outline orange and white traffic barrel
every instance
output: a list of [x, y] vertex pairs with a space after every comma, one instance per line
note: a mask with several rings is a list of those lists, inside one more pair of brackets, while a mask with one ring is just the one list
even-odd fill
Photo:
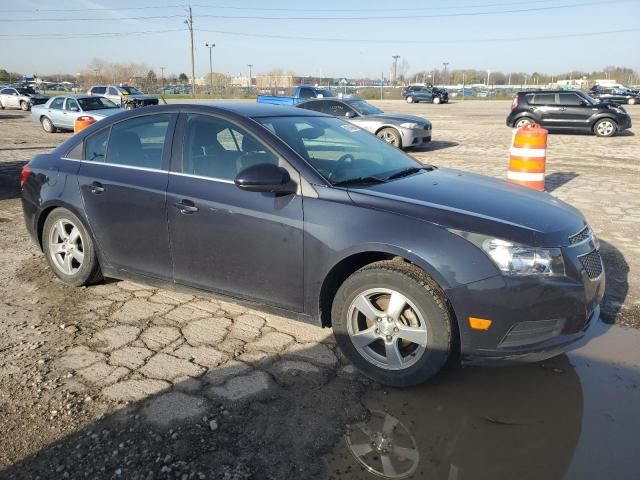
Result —
[[544, 191], [545, 185], [546, 151], [547, 145], [548, 131], [536, 124], [529, 124], [514, 131], [512, 146], [510, 152], [509, 168], [507, 178], [509, 182], [518, 184], [535, 190]]
[[90, 116], [80, 116], [75, 120], [74, 125], [74, 133], [77, 133], [81, 131], [90, 125], [96, 122], [95, 118]]

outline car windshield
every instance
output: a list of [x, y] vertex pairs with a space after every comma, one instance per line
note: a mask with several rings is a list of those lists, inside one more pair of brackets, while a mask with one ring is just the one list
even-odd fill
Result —
[[345, 184], [367, 184], [384, 182], [390, 176], [409, 169], [418, 169], [423, 166], [404, 153], [367, 132], [353, 125], [336, 118], [308, 116], [299, 117], [278, 117], [256, 118], [258, 122], [279, 137], [307, 161], [324, 177], [334, 185]]
[[383, 111], [363, 100], [355, 100], [347, 103], [359, 113], [363, 115], [369, 115], [380, 114], [384, 113]]
[[16, 89], [20, 94], [24, 95], [31, 94], [31, 95], [36, 94], [35, 90], [34, 90], [30, 87], [22, 87], [20, 88], [16, 88]]
[[134, 87], [128, 86], [122, 86], [124, 87], [119, 87], [119, 88], [123, 93], [133, 95], [142, 95], [143, 93]]
[[83, 111], [89, 111], [116, 108], [120, 108], [115, 103], [108, 99], [103, 97], [86, 97], [77, 99]]

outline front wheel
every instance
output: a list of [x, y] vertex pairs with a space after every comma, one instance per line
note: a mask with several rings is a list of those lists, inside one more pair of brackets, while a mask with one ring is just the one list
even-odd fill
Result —
[[599, 137], [611, 137], [616, 133], [617, 129], [617, 123], [610, 119], [602, 119], [595, 123], [594, 128], [594, 133]]
[[30, 106], [28, 102], [24, 101], [21, 101], [20, 103], [20, 107], [22, 111], [28, 111], [30, 110]]
[[636, 99], [635, 98], [632, 98], [628, 99], [628, 104], [630, 105], [634, 105], [636, 103]]
[[519, 118], [515, 125], [515, 128], [520, 128], [534, 124], [533, 123], [533, 121], [528, 118], [524, 117], [526, 118]]
[[406, 262], [393, 260], [378, 262], [364, 267], [353, 274], [341, 285], [333, 301], [332, 316], [332, 325], [338, 344], [348, 359], [368, 377], [380, 383], [391, 386], [404, 387], [423, 383], [438, 373], [446, 363], [452, 349], [452, 320], [443, 295], [437, 285], [419, 268]]
[[100, 269], [94, 245], [87, 231], [77, 216], [65, 208], [57, 208], [47, 217], [44, 225], [42, 237], [43, 250], [48, 263], [56, 276], [66, 283], [76, 286], [86, 285], [101, 279]]
[[410, 104], [414, 102], [414, 100], [412, 96], [407, 96], [406, 98], [406, 102]]
[[390, 144], [398, 148], [402, 148], [402, 142], [401, 137], [398, 131], [390, 127], [381, 129], [377, 134], [376, 133], [377, 137]]
[[437, 96], [433, 98], [433, 103], [436, 104], [440, 104], [441, 102], [441, 101], [440, 97], [437, 97]]

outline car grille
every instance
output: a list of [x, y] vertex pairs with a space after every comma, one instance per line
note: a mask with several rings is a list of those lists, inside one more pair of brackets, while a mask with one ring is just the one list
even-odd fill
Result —
[[579, 232], [569, 237], [569, 243], [570, 245], [574, 245], [579, 243], [589, 238], [592, 234], [590, 227], [587, 225]]
[[589, 253], [582, 256], [578, 257], [589, 279], [596, 279], [600, 277], [604, 269], [600, 253], [598, 250], [594, 250]]

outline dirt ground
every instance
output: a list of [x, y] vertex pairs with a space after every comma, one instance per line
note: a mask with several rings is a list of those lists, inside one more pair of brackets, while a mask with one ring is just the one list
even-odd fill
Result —
[[[394, 412], [420, 444], [420, 467], [411, 472], [410, 458], [400, 458], [407, 464], [406, 477], [424, 478], [425, 472], [435, 472], [433, 478], [452, 478], [452, 468], [483, 473], [472, 478], [507, 478], [461, 449], [454, 456], [444, 437], [424, 435], [430, 428], [419, 421], [422, 411], [414, 405], [428, 403], [442, 414], [435, 430], [459, 429], [460, 435], [483, 431], [488, 444], [500, 449], [511, 443], [504, 425], [522, 425], [522, 414], [538, 426], [557, 423], [563, 411], [573, 413], [553, 430], [532, 428], [520, 433], [537, 445], [550, 435], [563, 437], [559, 455], [544, 451], [554, 468], [545, 478], [580, 478], [580, 465], [587, 464], [594, 439], [609, 427], [637, 431], [637, 421], [624, 410], [607, 410], [607, 423], [585, 437], [580, 427], [597, 401], [607, 404], [596, 392], [613, 381], [620, 403], [637, 403], [640, 329], [640, 137], [631, 132], [609, 139], [567, 134], [550, 136], [547, 164], [547, 190], [583, 211], [601, 240], [608, 282], [599, 336], [603, 339], [626, 338], [633, 362], [622, 356], [614, 365], [599, 351], [560, 357], [544, 365], [513, 369], [453, 369], [432, 385], [406, 392], [383, 389], [358, 375], [336, 348], [330, 332], [228, 302], [113, 280], [78, 290], [55, 280], [38, 249], [30, 241], [24, 228], [18, 194], [18, 170], [35, 154], [48, 151], [69, 137], [68, 133], [47, 134], [19, 111], [0, 111], [0, 432], [0, 478], [161, 478], [282, 479], [367, 477], [369, 471], [347, 449], [376, 411]], [[423, 162], [505, 177], [511, 132], [503, 123], [510, 103], [498, 101], [470, 101], [441, 105], [407, 104], [399, 102], [374, 102], [385, 111], [422, 115], [434, 123], [434, 142], [424, 149], [410, 153]], [[511, 407], [480, 393], [490, 383], [508, 393], [516, 383], [527, 411], [504, 413]], [[526, 399], [550, 400], [533, 392], [555, 392], [567, 394], [549, 417]], [[638, 478], [627, 460], [617, 458], [618, 478]], [[634, 123], [640, 125], [640, 106], [629, 106]], [[612, 354], [617, 344], [604, 343], [601, 349]], [[612, 430], [612, 444], [625, 437]], [[539, 478], [533, 469], [519, 478]], [[472, 423], [460, 421], [463, 412]], [[605, 414], [595, 410], [594, 419]]]

